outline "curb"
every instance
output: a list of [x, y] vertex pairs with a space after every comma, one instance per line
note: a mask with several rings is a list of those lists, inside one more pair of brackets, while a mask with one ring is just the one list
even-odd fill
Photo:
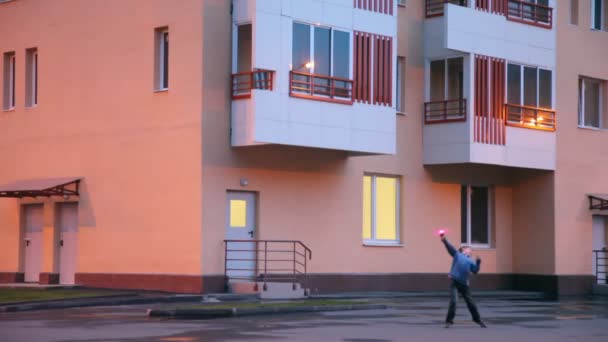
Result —
[[203, 301], [203, 295], [182, 296], [157, 297], [117, 298], [110, 297], [84, 298], [80, 300], [75, 299], [65, 300], [58, 300], [42, 302], [28, 303], [13, 305], [0, 306], [0, 312], [15, 312], [39, 310], [60, 309], [99, 306], [107, 306], [130, 305], [144, 304], [167, 303], [175, 303], [199, 301]]
[[138, 295], [134, 293], [124, 294], [104, 295], [83, 297], [67, 298], [59, 299], [37, 300], [28, 301], [12, 302], [7, 302], [0, 304], [0, 312], [2, 309], [2, 307], [13, 306], [17, 306], [33, 304], [41, 304], [61, 302], [68, 301], [79, 301], [96, 300], [103, 299], [126, 298], [132, 298]]
[[148, 317], [159, 317], [183, 319], [210, 319], [249, 316], [280, 314], [323, 312], [340, 311], [369, 310], [377, 310], [386, 309], [388, 305], [378, 304], [352, 304], [350, 305], [317, 305], [293, 307], [275, 307], [253, 308], [235, 308], [237, 307], [222, 309], [184, 309], [164, 310], [148, 309], [147, 314]]
[[[446, 291], [442, 292], [420, 292], [374, 293], [354, 293], [332, 294], [311, 295], [309, 299], [381, 299], [404, 298], [449, 298], [450, 296], [449, 292]], [[530, 292], [526, 293], [496, 293], [473, 290], [473, 298], [487, 298], [501, 300], [541, 300], [546, 298], [543, 293]]]

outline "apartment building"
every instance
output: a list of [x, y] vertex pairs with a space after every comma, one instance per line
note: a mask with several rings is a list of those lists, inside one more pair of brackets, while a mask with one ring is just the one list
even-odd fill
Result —
[[453, 243], [472, 245], [483, 260], [482, 272], [473, 279], [474, 288], [540, 290], [552, 295], [591, 293], [593, 284], [605, 280], [605, 270], [594, 262], [606, 245], [608, 220], [608, 152], [608, 105], [608, 3], [604, 0], [406, 0], [181, 0], [142, 0], [91, 2], [72, 0], [12, 0], [0, 2], [0, 51], [2, 58], [0, 149], [5, 166], [0, 171], [0, 282], [73, 283], [96, 287], [148, 289], [191, 293], [227, 291], [242, 286], [264, 292], [256, 283], [295, 282], [314, 292], [438, 290], [446, 288], [450, 260], [434, 231], [445, 226]]

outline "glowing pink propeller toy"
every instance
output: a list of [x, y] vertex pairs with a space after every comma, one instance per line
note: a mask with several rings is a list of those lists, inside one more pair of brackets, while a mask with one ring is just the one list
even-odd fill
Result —
[[446, 235], [447, 233], [447, 229], [445, 228], [440, 228], [435, 231], [435, 235], [442, 237]]

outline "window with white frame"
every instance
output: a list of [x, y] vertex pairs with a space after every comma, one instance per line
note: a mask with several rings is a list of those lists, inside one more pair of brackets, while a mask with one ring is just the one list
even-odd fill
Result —
[[399, 197], [400, 181], [399, 177], [379, 175], [364, 175], [363, 180], [363, 229], [362, 233], [364, 243], [383, 244], [398, 244], [400, 240], [399, 228], [400, 224], [399, 205]]
[[445, 59], [430, 61], [430, 101], [438, 101], [459, 99], [463, 99], [463, 57], [457, 57]]
[[405, 113], [405, 82], [406, 58], [401, 56], [397, 56], [396, 73], [396, 109], [398, 113]]
[[38, 101], [38, 52], [36, 48], [31, 48], [26, 50], [26, 107], [33, 107], [37, 105]]
[[491, 202], [492, 204], [490, 187], [482, 187], [463, 185], [461, 187], [461, 242], [468, 245], [490, 247]]
[[15, 85], [16, 73], [16, 67], [15, 52], [8, 52], [3, 54], [3, 86], [4, 90], [3, 97], [3, 110], [10, 110], [14, 108], [16, 103]]
[[597, 30], [601, 30], [608, 31], [608, 0], [591, 0], [591, 28]]
[[155, 90], [167, 90], [169, 83], [169, 31], [167, 27], [155, 28]]
[[544, 108], [549, 109], [553, 107], [552, 102], [552, 71], [540, 68], [509, 63], [507, 69], [507, 102], [510, 104], [540, 108]]
[[299, 72], [308, 72], [313, 74], [350, 79], [351, 73], [350, 61], [351, 57], [350, 41], [351, 41], [350, 33], [332, 28], [295, 22], [293, 24], [292, 59], [292, 70]]
[[608, 109], [606, 103], [606, 82], [601, 80], [584, 77], [579, 77], [579, 126], [583, 127], [604, 129], [608, 129]]
[[407, 0], [397, 0], [397, 5], [400, 6], [406, 6]]

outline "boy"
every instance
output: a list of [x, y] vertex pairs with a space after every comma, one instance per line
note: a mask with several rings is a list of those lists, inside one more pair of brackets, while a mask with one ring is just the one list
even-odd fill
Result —
[[475, 303], [472, 298], [469, 283], [469, 276], [470, 272], [477, 274], [480, 269], [481, 260], [478, 256], [474, 263], [471, 258], [472, 249], [468, 246], [464, 246], [457, 251], [447, 240], [444, 232], [441, 232], [440, 237], [448, 252], [453, 258], [450, 274], [449, 276], [452, 280], [450, 290], [451, 296], [445, 326], [447, 328], [454, 324], [453, 321], [455, 314], [458, 292], [463, 297], [471, 314], [473, 321], [483, 328], [487, 327], [481, 319]]

